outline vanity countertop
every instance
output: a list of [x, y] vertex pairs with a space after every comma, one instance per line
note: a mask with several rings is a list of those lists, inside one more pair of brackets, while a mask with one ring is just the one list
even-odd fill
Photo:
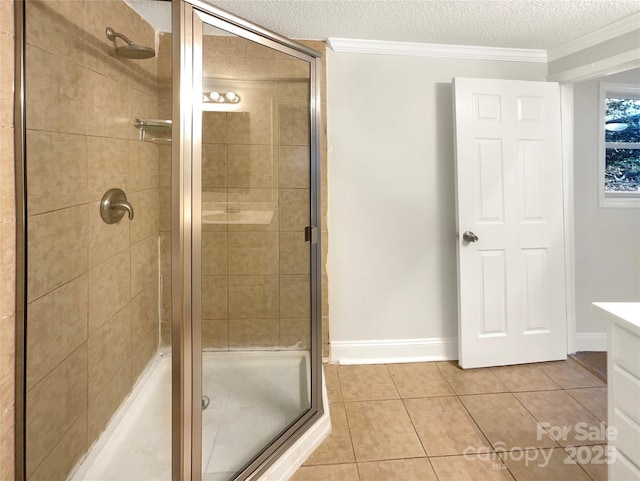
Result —
[[593, 304], [596, 307], [628, 323], [640, 332], [640, 302], [598, 302]]

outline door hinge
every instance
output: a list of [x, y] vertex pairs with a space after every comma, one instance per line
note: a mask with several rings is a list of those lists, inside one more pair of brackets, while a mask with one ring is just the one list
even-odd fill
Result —
[[313, 244], [317, 244], [318, 238], [317, 231], [317, 227], [313, 226], [306, 226], [305, 229], [305, 242], [309, 242], [309, 241]]

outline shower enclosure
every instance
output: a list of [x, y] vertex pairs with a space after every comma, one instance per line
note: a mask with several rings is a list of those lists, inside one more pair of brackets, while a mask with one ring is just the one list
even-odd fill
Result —
[[[24, 176], [21, 192], [24, 264], [17, 284], [24, 311], [16, 326], [25, 343], [18, 351], [18, 380], [17, 479], [255, 480], [323, 415], [321, 371], [320, 127], [320, 53], [198, 0], [172, 2], [29, 0], [21, 3], [17, 23], [23, 35], [17, 62], [24, 90], [17, 93], [22, 113], [18, 174]], [[145, 20], [149, 11], [154, 19], [165, 16], [165, 26]]]

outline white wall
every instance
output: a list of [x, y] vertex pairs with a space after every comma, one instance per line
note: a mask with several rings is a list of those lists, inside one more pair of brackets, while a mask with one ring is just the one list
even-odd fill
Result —
[[[599, 81], [640, 84], [640, 70], [635, 70], [591, 81], [578, 83], [574, 87], [574, 127], [575, 131], [574, 158], [576, 293], [576, 316], [577, 350], [606, 349], [604, 333], [606, 329], [591, 308], [591, 303], [598, 301], [640, 301], [640, 208], [598, 208], [598, 140], [599, 132], [598, 117]], [[601, 333], [599, 337], [588, 333]]]
[[[327, 52], [328, 127], [329, 245], [328, 263], [331, 343], [333, 356], [364, 360], [391, 360], [398, 351], [411, 358], [456, 356], [457, 312], [454, 170], [451, 79], [455, 76], [537, 80], [544, 80], [547, 64], [537, 63], [443, 59], [387, 55]], [[393, 340], [420, 340], [416, 349], [394, 349]], [[438, 341], [449, 340], [447, 349]], [[362, 341], [376, 341], [365, 345], [357, 345]], [[436, 339], [432, 345], [424, 339]]]

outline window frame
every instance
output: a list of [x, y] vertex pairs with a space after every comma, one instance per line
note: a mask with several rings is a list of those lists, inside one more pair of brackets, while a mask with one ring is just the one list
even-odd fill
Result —
[[[614, 143], [618, 148], [620, 143], [606, 142], [605, 140], [606, 132], [605, 128], [606, 116], [606, 98], [613, 98], [614, 94], [625, 98], [640, 99], [640, 85], [635, 84], [615, 83], [604, 83], [600, 83], [598, 126], [598, 147], [599, 153], [598, 157], [599, 161], [598, 178], [599, 207], [604, 208], [640, 208], [640, 192], [631, 192], [627, 193], [623, 192], [615, 193], [605, 191], [606, 149], [612, 148]], [[640, 150], [640, 142], [634, 143], [624, 147], [633, 150]]]

